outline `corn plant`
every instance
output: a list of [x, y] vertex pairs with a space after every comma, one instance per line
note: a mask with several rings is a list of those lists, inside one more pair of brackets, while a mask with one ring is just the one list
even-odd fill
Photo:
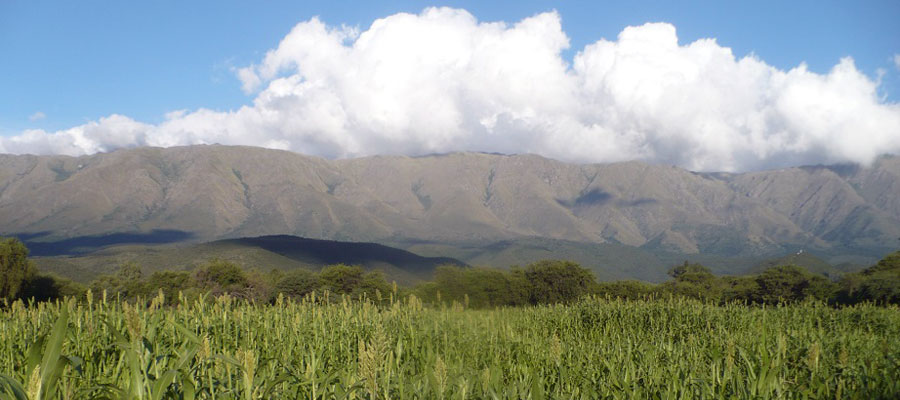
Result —
[[25, 358], [24, 370], [22, 376], [27, 379], [21, 382], [10, 376], [0, 374], [0, 398], [8, 398], [22, 400], [52, 399], [58, 394], [58, 383], [66, 367], [72, 367], [77, 370], [82, 362], [80, 358], [61, 354], [68, 329], [68, 320], [69, 314], [67, 306], [60, 306], [58, 316], [49, 336], [45, 335], [40, 336], [28, 346], [28, 351]]
[[755, 399], [900, 398], [900, 309], [866, 304], [837, 309], [814, 303], [771, 307], [723, 306], [676, 298], [639, 301], [588, 299], [568, 305], [470, 310], [463, 305], [429, 308], [413, 297], [376, 303], [313, 294], [302, 300], [282, 299], [272, 306], [225, 297], [166, 302], [162, 299], [132, 304], [103, 300], [82, 303], [14, 304], [0, 312], [0, 399], [257, 399], [280, 398], [327, 399], [490, 399], [751, 398]]

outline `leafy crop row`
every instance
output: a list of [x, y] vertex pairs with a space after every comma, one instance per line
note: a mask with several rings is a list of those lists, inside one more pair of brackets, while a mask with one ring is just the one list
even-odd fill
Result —
[[900, 389], [900, 309], [865, 304], [837, 309], [813, 303], [776, 307], [719, 306], [678, 298], [650, 301], [624, 301], [594, 298], [567, 305], [469, 310], [457, 302], [448, 307], [427, 308], [413, 296], [381, 305], [348, 300], [326, 302], [312, 294], [300, 301], [281, 298], [273, 306], [241, 301], [229, 297], [165, 302], [161, 297], [138, 305], [104, 300], [73, 301], [24, 305], [18, 301], [0, 312], [0, 399], [110, 398], [114, 399], [209, 398], [257, 399], [280, 398], [326, 399], [603, 398], [898, 398]]

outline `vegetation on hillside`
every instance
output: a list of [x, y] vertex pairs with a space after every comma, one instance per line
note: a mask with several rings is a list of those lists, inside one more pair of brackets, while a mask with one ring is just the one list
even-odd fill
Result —
[[[476, 267], [443, 266], [436, 268], [433, 280], [413, 287], [403, 288], [403, 292], [415, 294], [429, 304], [458, 302], [476, 308], [563, 303], [573, 302], [586, 295], [628, 299], [683, 297], [721, 304], [736, 302], [751, 304], [774, 304], [812, 299], [835, 305], [850, 305], [868, 301], [878, 304], [900, 304], [900, 251], [890, 254], [873, 266], [858, 273], [845, 274], [836, 283], [795, 265], [781, 265], [770, 267], [755, 275], [737, 276], [718, 276], [702, 265], [687, 262], [669, 269], [670, 280], [657, 285], [636, 281], [598, 282], [591, 271], [574, 262], [549, 260], [503, 269]], [[196, 298], [205, 294], [215, 296], [227, 294], [233, 297], [267, 303], [274, 302], [279, 294], [298, 299], [313, 292], [338, 297], [345, 295], [355, 299], [365, 298], [382, 301], [396, 283], [389, 283], [381, 271], [366, 271], [362, 267], [339, 264], [326, 266], [317, 272], [304, 269], [263, 271], [243, 269], [230, 261], [212, 259], [188, 271], [156, 271], [146, 276], [139, 265], [131, 263], [122, 264], [116, 274], [100, 276], [89, 285], [94, 296], [106, 295], [126, 300], [151, 299], [161, 290], [168, 300], [180, 295]], [[81, 296], [87, 288], [66, 280], [37, 273], [27, 257], [29, 251], [16, 239], [3, 239], [0, 243], [0, 267], [4, 273], [0, 282], [0, 297], [10, 300], [20, 298], [40, 301], [69, 296]]]
[[14, 299], [19, 297], [25, 295], [24, 286], [33, 279], [35, 269], [32, 262], [28, 258], [29, 251], [24, 244], [15, 238], [0, 238], [0, 298], [5, 299]]

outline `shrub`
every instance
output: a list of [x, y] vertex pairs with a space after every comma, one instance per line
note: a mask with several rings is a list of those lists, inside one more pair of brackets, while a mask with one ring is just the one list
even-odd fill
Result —
[[284, 294], [286, 296], [296, 298], [302, 297], [318, 289], [321, 284], [319, 277], [312, 271], [301, 269], [296, 269], [288, 272], [279, 280], [275, 287], [275, 292]]
[[230, 262], [218, 259], [213, 259], [202, 265], [197, 268], [194, 274], [194, 279], [198, 287], [207, 290], [216, 295], [226, 293], [243, 297], [244, 291], [249, 287], [249, 282], [243, 270], [235, 264]]
[[26, 282], [33, 277], [35, 273], [35, 269], [32, 262], [28, 258], [29, 251], [25, 245], [16, 238], [0, 238], [0, 299], [12, 300], [21, 296], [21, 291]]
[[528, 283], [530, 295], [529, 297], [532, 304], [556, 303], [569, 302], [576, 300], [589, 292], [596, 283], [592, 272], [571, 261], [551, 260], [546, 260], [531, 264], [521, 271]]

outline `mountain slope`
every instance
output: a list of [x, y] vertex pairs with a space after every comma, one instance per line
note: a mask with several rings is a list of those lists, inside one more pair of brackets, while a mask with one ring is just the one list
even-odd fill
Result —
[[277, 150], [213, 145], [169, 148], [139, 148], [81, 157], [0, 155], [0, 234], [26, 234], [33, 242], [62, 240], [87, 236], [161, 231], [182, 232], [188, 241], [198, 242], [229, 238], [284, 234], [323, 239], [388, 243], [407, 242], [447, 243], [458, 247], [532, 238], [541, 238], [587, 244], [621, 244], [655, 252], [753, 257], [807, 249], [829, 256], [851, 254], [874, 258], [897, 246], [900, 226], [900, 159], [885, 156], [869, 169], [852, 166], [808, 167], [740, 174], [696, 173], [677, 168], [636, 162], [581, 165], [564, 163], [532, 155], [503, 155], [460, 153], [422, 157], [374, 157], [333, 161]]
[[137, 263], [146, 272], [165, 270], [189, 269], [214, 258], [228, 260], [246, 268], [254, 268], [266, 271], [274, 268], [284, 270], [299, 268], [318, 270], [324, 266], [336, 264], [359, 265], [369, 270], [381, 270], [391, 279], [403, 284], [411, 284], [432, 278], [434, 268], [440, 265], [466, 265], [456, 259], [444, 257], [424, 257], [407, 251], [373, 243], [359, 243], [309, 239], [284, 235], [231, 239], [198, 244], [180, 245], [122, 245], [109, 247], [74, 256], [46, 256], [34, 258], [40, 271], [53, 273], [81, 282], [88, 282], [103, 274], [114, 274], [123, 263]]

